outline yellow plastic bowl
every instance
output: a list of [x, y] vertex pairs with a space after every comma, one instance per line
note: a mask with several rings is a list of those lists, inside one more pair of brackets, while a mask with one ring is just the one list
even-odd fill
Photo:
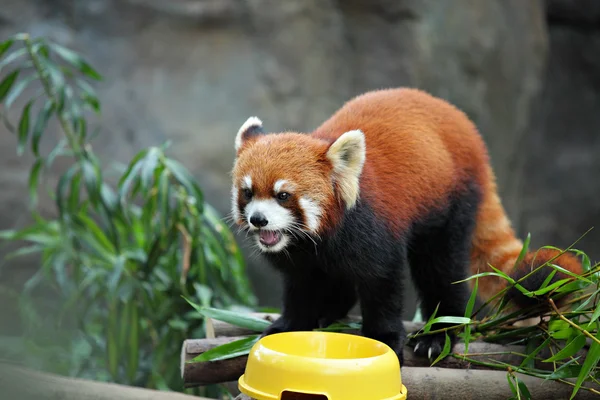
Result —
[[407, 391], [401, 380], [400, 367], [397, 357], [390, 347], [381, 342], [360, 336], [340, 333], [311, 331], [312, 332], [289, 332], [270, 335], [262, 338], [254, 345], [249, 354], [244, 374], [239, 378], [238, 385], [241, 392], [257, 400], [279, 400], [285, 392], [308, 394], [325, 396], [329, 400], [406, 400]]

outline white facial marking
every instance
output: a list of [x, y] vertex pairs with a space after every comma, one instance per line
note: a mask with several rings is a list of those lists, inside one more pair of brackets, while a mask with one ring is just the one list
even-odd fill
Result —
[[306, 218], [306, 223], [309, 230], [316, 232], [319, 226], [320, 218], [322, 214], [322, 210], [318, 203], [314, 201], [307, 197], [304, 196], [299, 199], [299, 204], [303, 211]]
[[242, 183], [243, 181], [242, 187], [246, 189], [251, 189], [252, 187], [252, 180], [250, 176], [248, 175], [244, 177]]
[[234, 184], [232, 187], [231, 193], [232, 211], [232, 216], [234, 219], [234, 221], [238, 221], [240, 217], [240, 214], [238, 208], [238, 187]]
[[265, 217], [268, 222], [262, 229], [268, 231], [277, 231], [280, 236], [280, 240], [275, 244], [270, 246], [266, 246], [261, 242], [258, 233], [256, 236], [257, 245], [263, 252], [279, 252], [288, 245], [289, 238], [285, 231], [293, 224], [294, 218], [290, 211], [278, 204], [277, 200], [271, 199], [266, 200], [253, 200], [246, 205], [245, 212], [251, 230], [258, 231], [258, 227], [253, 226], [250, 221], [253, 215], [257, 213], [261, 213]]
[[[290, 211], [278, 204], [276, 200], [272, 199], [266, 200], [253, 200], [249, 203], [247, 205], [245, 209], [245, 213], [249, 222], [253, 214], [258, 213], [262, 213], [268, 221], [267, 225], [261, 228], [267, 230], [278, 230], [287, 229], [293, 222], [293, 216]], [[251, 223], [251, 228], [255, 228]]]
[[277, 180], [274, 185], [274, 191], [277, 193], [281, 191], [282, 187], [288, 183], [286, 180], [282, 179], [278, 180]]

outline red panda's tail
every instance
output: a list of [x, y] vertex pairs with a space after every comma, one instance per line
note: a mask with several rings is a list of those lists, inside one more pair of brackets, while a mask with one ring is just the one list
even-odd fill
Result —
[[[554, 269], [549, 265], [536, 269], [549, 261], [573, 273], [581, 274], [583, 270], [579, 259], [571, 253], [566, 252], [553, 260], [561, 252], [553, 249], [543, 249], [528, 252], [519, 264], [515, 266], [523, 247], [523, 242], [517, 238], [497, 193], [495, 179], [492, 170], [487, 168], [487, 187], [484, 188], [482, 202], [477, 218], [476, 226], [472, 242], [471, 261], [471, 273], [493, 272], [492, 266], [508, 275], [515, 280], [519, 280], [529, 274], [520, 284], [530, 291], [537, 290], [547, 278]], [[501, 290], [505, 288], [508, 282], [504, 278], [493, 276], [488, 276], [478, 279], [478, 296], [481, 301], [486, 302]], [[543, 299], [523, 295], [519, 290], [513, 287], [507, 291], [508, 298], [518, 307], [523, 308], [537, 303]], [[551, 279], [550, 283], [569, 277], [558, 270]], [[470, 280], [471, 288], [474, 281]]]

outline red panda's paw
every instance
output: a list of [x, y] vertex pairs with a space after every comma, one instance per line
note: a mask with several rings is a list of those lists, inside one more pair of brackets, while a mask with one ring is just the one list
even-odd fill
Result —
[[404, 365], [403, 351], [405, 343], [405, 336], [403, 332], [392, 332], [384, 334], [367, 334], [363, 332], [362, 335], [378, 341], [379, 341], [389, 346], [396, 354], [399, 360], [400, 366]]
[[298, 331], [311, 330], [317, 327], [312, 322], [297, 319], [295, 320], [282, 316], [275, 321], [263, 331], [261, 337], [279, 333], [294, 331]]
[[290, 331], [291, 323], [286, 318], [282, 317], [280, 317], [264, 330], [261, 336], [262, 337], [274, 334], [279, 333]]
[[[441, 353], [444, 347], [445, 343], [445, 334], [442, 332], [430, 335], [426, 335], [422, 337], [416, 339], [416, 344], [413, 351], [418, 357], [426, 357], [432, 361], [434, 361]], [[453, 346], [455, 341], [454, 336], [449, 334], [451, 341], [451, 346]]]

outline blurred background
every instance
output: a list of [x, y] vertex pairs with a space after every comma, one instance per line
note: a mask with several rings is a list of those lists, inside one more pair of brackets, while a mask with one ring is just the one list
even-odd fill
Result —
[[[374, 89], [401, 86], [419, 87], [454, 103], [474, 120], [489, 146], [503, 202], [520, 237], [532, 233], [532, 246], [568, 246], [600, 221], [600, 4], [597, 0], [463, 0], [445, 1], [421, 0], [0, 0], [0, 41], [20, 31], [47, 38], [80, 53], [104, 78], [93, 85], [102, 104], [102, 129], [91, 145], [106, 169], [114, 162], [127, 163], [142, 149], [171, 141], [168, 154], [189, 169], [209, 202], [223, 218], [230, 212], [229, 193], [234, 137], [240, 125], [252, 114], [260, 117], [269, 131], [288, 130], [311, 131], [352, 96]], [[32, 154], [16, 155], [16, 136], [0, 126], [0, 229], [17, 229], [32, 223], [27, 205], [28, 177], [33, 158]], [[251, 287], [259, 301], [254, 305], [279, 307], [279, 277], [239, 238]], [[17, 291], [40, 266], [35, 256], [10, 260], [2, 266], [1, 284]], [[14, 336], [20, 331], [20, 313], [15, 299], [2, 300], [2, 322]], [[600, 231], [597, 226], [576, 247], [587, 252], [592, 259], [600, 258]], [[41, 198], [40, 211], [50, 216], [57, 212], [50, 198]], [[48, 131], [43, 145], [46, 152], [56, 144], [57, 134]], [[46, 176], [51, 182], [68, 164], [59, 163]], [[406, 318], [412, 318], [414, 305], [406, 310]], [[11, 245], [1, 248], [2, 257]], [[406, 294], [413, 305], [413, 292]]]

